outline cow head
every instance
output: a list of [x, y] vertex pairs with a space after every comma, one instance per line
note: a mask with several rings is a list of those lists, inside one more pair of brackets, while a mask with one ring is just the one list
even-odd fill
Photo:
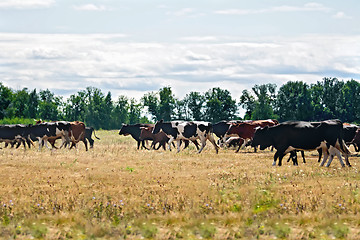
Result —
[[159, 133], [162, 128], [164, 123], [163, 119], [162, 119], [156, 123], [152, 132], [154, 134], [155, 134]]
[[254, 136], [252, 140], [251, 146], [254, 147], [259, 146], [260, 144], [260, 149], [263, 150], [267, 148], [268, 147], [272, 146], [272, 142], [271, 133], [269, 133], [269, 127], [267, 126], [265, 127], [256, 129]]
[[124, 135], [125, 136], [129, 135], [126, 130], [128, 126], [128, 124], [123, 124], [119, 132], [119, 135]]

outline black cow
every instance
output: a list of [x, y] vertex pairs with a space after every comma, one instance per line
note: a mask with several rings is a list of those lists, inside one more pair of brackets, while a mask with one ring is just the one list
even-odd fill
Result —
[[119, 132], [119, 135], [125, 135], [123, 136], [131, 135], [137, 142], [137, 149], [139, 149], [141, 143], [141, 148], [149, 149], [145, 147], [145, 140], [152, 140], [150, 139], [144, 139], [140, 140], [141, 128], [142, 127], [151, 127], [151, 128], [155, 125], [151, 124], [123, 124]]
[[180, 146], [181, 140], [189, 140], [194, 141], [199, 138], [201, 142], [201, 147], [197, 153], [201, 153], [206, 144], [206, 140], [209, 140], [213, 145], [218, 154], [218, 147], [216, 143], [212, 134], [212, 124], [208, 122], [201, 122], [193, 121], [195, 122], [177, 121], [165, 122], [161, 120], [156, 123], [152, 133], [157, 134], [161, 130], [167, 134], [170, 139], [168, 143], [169, 149], [171, 151], [171, 144], [173, 141], [177, 141], [177, 152], [181, 151], [180, 150]]
[[94, 144], [94, 140], [92, 138], [92, 133], [94, 133], [95, 138], [99, 140], [101, 139], [97, 137], [95, 133], [95, 131], [93, 127], [85, 127], [85, 139], [87, 139], [88, 140], [90, 144], [90, 148], [93, 148]]
[[[346, 154], [350, 153], [343, 140], [343, 126], [341, 120], [326, 120], [328, 121], [316, 122], [292, 121], [282, 123], [276, 126], [260, 128], [256, 130], [252, 143], [252, 146], [260, 145], [260, 149], [263, 150], [268, 147], [273, 146], [277, 151], [274, 156], [274, 160], [273, 165], [275, 165], [278, 157], [279, 161], [278, 165], [281, 166], [283, 156], [294, 150], [313, 150], [321, 148], [324, 153], [324, 161], [326, 161], [328, 154], [328, 150], [337, 149]], [[347, 159], [346, 160], [346, 165], [351, 166]], [[344, 166], [340, 155], [339, 161]]]
[[11, 125], [0, 125], [0, 142], [5, 142], [6, 146], [10, 143], [13, 147], [15, 143], [18, 143], [17, 148], [19, 147], [21, 143], [25, 146], [23, 147], [26, 148], [25, 143], [26, 142], [30, 149], [30, 143], [32, 143], [30, 139], [28, 138], [26, 133], [28, 128], [31, 125], [19, 124], [15, 124]]

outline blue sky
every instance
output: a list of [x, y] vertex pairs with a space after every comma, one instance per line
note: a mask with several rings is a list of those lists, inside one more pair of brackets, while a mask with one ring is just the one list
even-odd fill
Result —
[[75, 0], [0, 0], [0, 82], [16, 90], [24, 88], [50, 89], [57, 94], [66, 97], [88, 86], [101, 88], [104, 92], [111, 91], [115, 100], [120, 95], [139, 98], [149, 91], [156, 91], [165, 86], [171, 86], [175, 96], [181, 98], [191, 91], [204, 92], [213, 87], [228, 89], [237, 101], [243, 89], [250, 89], [254, 84], [275, 83], [279, 87], [288, 81], [302, 80], [310, 84], [320, 80], [324, 77], [335, 77], [345, 80], [360, 78], [360, 0], [298, 1], [262, 0], [253, 1], [227, 0], [166, 1], [162, 0], [99, 0], [95, 1]]

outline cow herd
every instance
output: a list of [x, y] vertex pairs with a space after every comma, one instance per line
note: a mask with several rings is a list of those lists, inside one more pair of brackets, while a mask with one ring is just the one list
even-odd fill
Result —
[[[214, 124], [202, 121], [175, 121], [165, 122], [161, 120], [153, 124], [123, 124], [118, 135], [131, 135], [137, 142], [137, 148], [147, 148], [145, 141], [152, 141], [150, 149], [158, 150], [160, 147], [171, 150], [172, 145], [179, 152], [183, 143], [185, 149], [190, 143], [194, 144], [200, 154], [208, 141], [212, 144], [217, 154], [220, 147], [226, 147], [235, 146], [237, 153], [241, 147], [248, 146], [254, 147], [255, 153], [258, 147], [262, 150], [269, 147], [276, 150], [272, 164], [282, 166], [282, 160], [286, 154], [290, 154], [288, 161], [292, 160], [294, 165], [298, 165], [297, 154], [299, 150], [302, 154], [303, 161], [305, 164], [304, 151], [310, 151], [317, 150], [319, 154], [319, 162], [322, 167], [326, 162], [329, 167], [335, 155], [344, 167], [343, 157], [347, 166], [351, 166], [349, 159], [350, 154], [349, 145], [353, 144], [355, 151], [359, 151], [360, 139], [360, 130], [357, 125], [343, 123], [339, 120], [329, 120], [316, 122], [290, 121], [280, 123], [276, 120], [270, 119], [266, 120], [246, 121], [221, 121]], [[18, 147], [22, 144], [24, 148], [34, 146], [34, 142], [38, 141], [39, 151], [44, 145], [49, 149], [48, 142], [54, 149], [56, 139], [61, 139], [61, 147], [73, 148], [78, 142], [82, 141], [88, 151], [87, 140], [92, 148], [95, 141], [91, 138], [92, 134], [98, 139], [92, 127], [85, 127], [85, 123], [77, 121], [71, 122], [64, 121], [44, 122], [39, 121], [35, 124], [24, 124], [0, 125], [0, 142], [5, 142], [5, 148], [9, 145]], [[215, 135], [219, 139], [215, 142]]]
[[[85, 123], [77, 121], [71, 122], [63, 121], [45, 122], [37, 121], [37, 124], [22, 124], [0, 125], [0, 142], [5, 142], [5, 148], [10, 144], [13, 148], [16, 144], [16, 149], [23, 143], [24, 148], [33, 146], [35, 148], [34, 142], [38, 141], [39, 150], [41, 150], [43, 146], [49, 148], [48, 141], [52, 146], [54, 148], [58, 148], [55, 146], [55, 142], [58, 138], [62, 140], [60, 148], [69, 146], [70, 148], [75, 147], [77, 143], [81, 141], [84, 143], [86, 150], [88, 150], [87, 140], [90, 144], [90, 148], [93, 148], [94, 141], [91, 137], [94, 130], [92, 127], [85, 127]], [[99, 139], [95, 134], [94, 132], [94, 136]]]
[[[258, 146], [262, 150], [269, 147], [276, 150], [274, 157], [273, 166], [278, 160], [278, 165], [281, 166], [283, 157], [289, 153], [290, 155], [289, 160], [292, 160], [294, 165], [298, 165], [297, 156], [297, 152], [300, 150], [305, 164], [304, 151], [310, 151], [317, 150], [319, 154], [319, 160], [321, 167], [327, 162], [326, 166], [329, 167], [335, 155], [337, 156], [342, 166], [344, 166], [343, 157], [345, 158], [346, 165], [351, 166], [348, 159], [350, 155], [349, 145], [353, 144], [356, 151], [359, 151], [358, 145], [360, 144], [360, 131], [357, 125], [343, 123], [339, 120], [329, 120], [316, 122], [294, 121], [290, 121], [279, 123], [277, 120], [270, 119], [266, 120], [246, 121], [223, 121], [213, 124], [201, 121], [175, 121], [165, 122], [162, 120], [155, 123], [157, 124], [124, 124], [118, 133], [121, 135], [131, 135], [137, 142], [137, 148], [143, 148], [148, 149], [145, 144], [145, 140], [152, 140], [150, 148], [158, 150], [161, 147], [171, 149], [171, 145], [175, 147], [173, 141], [177, 141], [177, 152], [179, 152], [181, 144], [184, 142], [186, 148], [190, 141], [194, 143], [200, 154], [203, 149], [208, 139], [212, 144], [217, 154], [220, 147], [226, 147], [235, 146], [238, 152], [240, 148], [249, 145], [253, 147], [255, 152]], [[215, 142], [214, 135], [219, 139]], [[200, 145], [196, 141], [200, 140]], [[155, 144], [159, 144], [157, 148]]]

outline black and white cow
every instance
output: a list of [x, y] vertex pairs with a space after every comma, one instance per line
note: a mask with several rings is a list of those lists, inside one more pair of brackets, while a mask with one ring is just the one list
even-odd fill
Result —
[[[321, 149], [324, 154], [324, 158], [323, 162], [325, 162], [328, 157], [330, 151], [330, 157], [329, 161], [330, 163], [335, 153], [335, 149], [347, 155], [351, 152], [344, 143], [343, 136], [343, 123], [339, 120], [326, 120], [328, 121], [316, 122], [292, 121], [282, 123], [276, 126], [260, 128], [256, 130], [252, 143], [252, 146], [260, 145], [260, 149], [263, 150], [268, 147], [273, 146], [277, 151], [274, 156], [274, 160], [273, 165], [275, 165], [278, 157], [279, 161], [278, 165], [281, 166], [282, 160], [285, 154], [295, 150], [303, 150], [308, 151], [322, 148]], [[341, 165], [344, 166], [343, 162], [340, 155], [338, 155]], [[347, 166], [351, 166], [347, 158], [345, 158]]]
[[181, 151], [180, 150], [180, 146], [181, 140], [189, 140], [194, 141], [198, 138], [201, 142], [201, 146], [198, 152], [200, 154], [206, 144], [206, 140], [209, 140], [213, 145], [217, 154], [219, 148], [217, 145], [213, 136], [212, 128], [212, 124], [208, 122], [196, 121], [189, 122], [185, 121], [177, 121], [165, 122], [161, 120], [156, 123], [152, 133], [156, 134], [161, 131], [166, 133], [170, 139], [168, 143], [169, 149], [171, 151], [171, 144], [173, 141], [177, 141], [177, 152]]
[[37, 138], [39, 141], [39, 149], [40, 151], [43, 145], [44, 145], [48, 148], [50, 148], [47, 144], [49, 136], [50, 137], [55, 137], [59, 136], [62, 140], [63, 142], [61, 146], [65, 145], [70, 143], [69, 133], [71, 126], [72, 125], [68, 122], [64, 121], [58, 121], [54, 122], [47, 122], [41, 123], [34, 125], [32, 125], [29, 131], [30, 138]]

